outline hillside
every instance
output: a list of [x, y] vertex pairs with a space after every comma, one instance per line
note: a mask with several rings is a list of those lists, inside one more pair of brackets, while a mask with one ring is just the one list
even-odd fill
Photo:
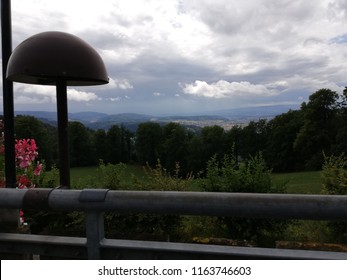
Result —
[[[229, 129], [236, 124], [241, 125], [247, 124], [249, 121], [263, 119], [270, 119], [291, 109], [298, 109], [299, 105], [280, 105], [276, 106], [269, 106], [242, 108], [205, 112], [204, 114], [191, 116], [161, 116], [137, 114], [133, 113], [111, 114], [96, 112], [87, 112], [69, 113], [69, 121], [78, 121], [92, 129], [108, 129], [113, 125], [122, 125], [132, 131], [135, 131], [140, 123], [151, 121], [164, 124], [170, 122], [176, 122], [193, 129], [197, 130], [205, 126], [218, 125], [227, 129]], [[56, 125], [56, 112], [38, 111], [16, 111], [15, 115], [31, 115], [49, 124]]]

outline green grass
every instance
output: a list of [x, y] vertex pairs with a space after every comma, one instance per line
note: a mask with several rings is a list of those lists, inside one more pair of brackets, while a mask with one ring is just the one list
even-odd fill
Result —
[[[90, 166], [86, 167], [77, 167], [71, 168], [71, 186], [80, 188], [89, 187], [96, 187], [99, 174], [98, 170], [98, 166]], [[133, 181], [134, 176], [140, 180], [143, 180], [145, 174], [142, 166], [136, 165], [127, 165], [124, 176], [122, 178], [124, 185], [130, 185]]]
[[[281, 184], [286, 183], [287, 189], [287, 193], [310, 194], [320, 194], [322, 189], [321, 176], [319, 171], [312, 172], [307, 172], [285, 173], [273, 173], [273, 184]], [[90, 187], [91, 182], [96, 182], [98, 175], [97, 166], [93, 166], [91, 167], [79, 167], [71, 169], [71, 178], [72, 186], [86, 187]], [[145, 175], [143, 167], [138, 165], [127, 165], [126, 171], [123, 177], [124, 183], [125, 185], [129, 185], [132, 181], [134, 176], [140, 180], [143, 180]]]
[[273, 174], [273, 183], [276, 184], [286, 183], [287, 193], [308, 194], [320, 194], [322, 189], [321, 176], [321, 171], [314, 171], [312, 172], [307, 172], [285, 173], [277, 173]]
[[75, 186], [84, 187], [89, 187], [91, 186], [87, 186], [93, 182], [93, 178], [97, 176], [97, 166], [91, 166], [87, 167], [77, 167], [71, 168], [71, 175], [70, 173], [71, 179], [71, 186]]

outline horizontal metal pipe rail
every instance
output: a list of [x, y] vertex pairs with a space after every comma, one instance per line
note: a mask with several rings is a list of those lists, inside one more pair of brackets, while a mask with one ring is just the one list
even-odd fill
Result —
[[[329, 220], [347, 220], [347, 196], [314, 195], [265, 194], [243, 193], [180, 192], [148, 191], [118, 191], [103, 189], [70, 190], [55, 188], [57, 189], [29, 189], [25, 190], [11, 189], [0, 189], [0, 208], [13, 209], [27, 209], [69, 211], [82, 211], [86, 213], [86, 234], [85, 247], [82, 251], [86, 249], [88, 258], [97, 259], [102, 257], [101, 250], [105, 256], [120, 257], [110, 254], [112, 246], [120, 250], [119, 244], [115, 245], [116, 240], [104, 239], [103, 219], [102, 212], [166, 214], [177, 215], [222, 216], [263, 218], [292, 219]], [[256, 248], [263, 251], [263, 259], [272, 256], [276, 258], [325, 258], [340, 258], [347, 259], [347, 253], [326, 252], [312, 253], [305, 251]], [[212, 245], [209, 257], [216, 257], [227, 256], [231, 258], [249, 255], [239, 251], [252, 250], [249, 248], [225, 248], [230, 254], [212, 253], [221, 250], [222, 246], [218, 246], [216, 250]], [[202, 250], [201, 254], [206, 245], [188, 244], [179, 246], [193, 246], [190, 256], [196, 256], [197, 250]], [[125, 247], [132, 251], [146, 252], [143, 248], [136, 251], [133, 247], [133, 241], [123, 241], [128, 246], [123, 247], [123, 256], [128, 256], [124, 251]], [[26, 248], [34, 249], [20, 236], [13, 235], [16, 242]], [[173, 253], [175, 250], [167, 248], [179, 243], [159, 243], [162, 251]], [[0, 234], [0, 247], [4, 248], [6, 244], [10, 244], [8, 235]], [[66, 244], [56, 237], [49, 246]], [[80, 251], [74, 255], [81, 258], [86, 254]], [[41, 237], [42, 244], [48, 241], [43, 237]], [[84, 244], [81, 239], [75, 244]], [[176, 255], [183, 251], [177, 250]], [[185, 250], [185, 256], [190, 255]], [[258, 251], [254, 256], [260, 256]], [[149, 252], [153, 252], [148, 248]]]
[[327, 220], [347, 220], [347, 196], [329, 195], [300, 195], [278, 194], [232, 193], [190, 192], [139, 191], [119, 191], [100, 189], [69, 190], [65, 189], [31, 189], [23, 190], [6, 188], [0, 190], [0, 208], [8, 208], [17, 209], [21, 208], [32, 209], [44, 209], [70, 211], [96, 211], [100, 212], [109, 211], [121, 213], [144, 213], [213, 216], [235, 216], [240, 217], [298, 219]]

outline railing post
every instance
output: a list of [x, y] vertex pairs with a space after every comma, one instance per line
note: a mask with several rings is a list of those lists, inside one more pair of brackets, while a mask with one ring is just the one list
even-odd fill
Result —
[[87, 249], [88, 259], [97, 260], [101, 258], [100, 249], [100, 241], [105, 238], [104, 237], [104, 225], [103, 212], [89, 211], [87, 212], [86, 213], [86, 229], [87, 245]]
[[[104, 238], [104, 225], [103, 212], [99, 210], [100, 211], [87, 211], [85, 212], [86, 216], [86, 227], [87, 247], [88, 259], [100, 259], [101, 256], [100, 251], [100, 243]], [[84, 189], [79, 196], [79, 202], [89, 205], [97, 203], [103, 203], [109, 190], [103, 189]]]

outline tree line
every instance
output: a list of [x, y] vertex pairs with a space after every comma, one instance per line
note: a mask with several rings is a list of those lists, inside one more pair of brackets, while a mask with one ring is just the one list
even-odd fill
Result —
[[[334, 91], [323, 88], [311, 94], [308, 101], [301, 104], [300, 110], [291, 110], [270, 120], [261, 119], [257, 121], [252, 121], [246, 125], [235, 125], [231, 130], [225, 130], [218, 125], [205, 127], [197, 132], [173, 122], [163, 125], [153, 122], [146, 122], [139, 125], [137, 131], [133, 133], [122, 125], [114, 125], [107, 131], [102, 129], [92, 130], [79, 122], [69, 122], [69, 138], [71, 166], [85, 166], [98, 164], [100, 160], [111, 164], [135, 162], [144, 165], [154, 166], [159, 162], [168, 172], [174, 172], [179, 164], [181, 175], [190, 173], [197, 174], [206, 168], [207, 163], [213, 156], [218, 161], [222, 161], [225, 155], [232, 153], [238, 161], [242, 162], [261, 152], [269, 168], [276, 172], [285, 172], [321, 169], [323, 161], [323, 155], [340, 154], [347, 152], [347, 89], [340, 95]], [[15, 116], [15, 130], [16, 138], [34, 138], [39, 148], [40, 158], [45, 160], [47, 167], [57, 163], [57, 135], [56, 128], [30, 116]]]

